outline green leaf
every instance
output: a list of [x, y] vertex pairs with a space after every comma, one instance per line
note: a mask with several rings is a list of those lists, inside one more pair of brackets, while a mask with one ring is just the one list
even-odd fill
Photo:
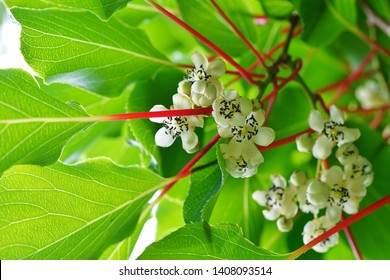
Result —
[[337, 0], [333, 0], [333, 2], [337, 11], [349, 22], [353, 24], [355, 24], [357, 19], [357, 13], [356, 4], [356, 0], [345, 0], [341, 1]]
[[260, 1], [267, 16], [278, 18], [285, 18], [289, 16], [293, 10], [294, 8], [293, 4], [288, 0], [260, 0]]
[[32, 164], [47, 165], [55, 162], [58, 158], [64, 145], [68, 139], [85, 128], [90, 124], [71, 122], [65, 123], [55, 122], [33, 122], [33, 118], [55, 118], [82, 117], [87, 115], [79, 106], [69, 105], [61, 102], [47, 95], [38, 88], [38, 84], [30, 75], [23, 71], [14, 69], [12, 70], [0, 70], [0, 170], [0, 174], [7, 169], [16, 164]]
[[93, 259], [99, 257], [103, 250], [112, 244], [124, 239], [134, 230], [143, 207], [157, 189], [163, 186], [164, 182], [162, 178], [148, 170], [137, 167], [124, 168], [116, 165], [106, 159], [96, 159], [76, 165], [67, 165], [59, 163], [49, 167], [27, 166], [16, 166], [6, 172], [0, 182], [0, 203], [2, 210], [0, 214], [0, 259]]
[[[197, 162], [194, 168], [207, 165], [211, 163], [212, 165], [199, 171], [193, 173], [191, 176], [190, 188], [185, 202], [183, 208], [184, 222], [189, 223], [200, 222], [204, 220], [208, 221], [210, 217], [213, 206], [214, 207], [217, 196], [223, 185], [227, 174], [225, 169], [220, 168], [216, 161], [216, 148], [213, 148]], [[210, 201], [212, 205], [206, 209], [208, 213], [205, 213], [205, 207]]]
[[42, 10], [47, 9], [57, 9], [71, 11], [89, 11], [97, 15], [100, 19], [107, 20], [113, 14], [118, 10], [126, 6], [127, 3], [132, 0], [64, 0], [35, 0], [31, 1], [19, 0], [5, 0], [6, 4], [11, 8], [16, 7], [34, 9]]
[[163, 55], [158, 52], [151, 44], [143, 32], [119, 21], [114, 18], [105, 23], [92, 14], [87, 12], [82, 13], [51, 10], [33, 10], [14, 8], [12, 12], [15, 18], [22, 24], [21, 49], [27, 63], [41, 76], [49, 83], [54, 82], [68, 83], [97, 93], [106, 96], [117, 96], [132, 82], [150, 77], [157, 71], [162, 64], [170, 64]]
[[173, 260], [261, 260], [282, 259], [283, 257], [272, 252], [259, 248], [242, 236], [241, 230], [237, 225], [223, 224], [212, 226], [205, 223], [196, 223], [187, 225], [171, 234], [163, 239], [150, 245], [139, 258], [142, 260], [161, 260], [159, 259]]
[[323, 47], [333, 42], [345, 29], [334, 17], [327, 7], [324, 1], [300, 0], [292, 0], [296, 10], [297, 10], [303, 21], [304, 31], [302, 35], [302, 39], [309, 44], [316, 47]]
[[[190, 1], [178, 1], [178, 5], [185, 22], [226, 52], [231, 55], [238, 56], [242, 54], [247, 48], [245, 44], [237, 36], [226, 22], [209, 1], [197, 0]], [[254, 29], [253, 19], [245, 3], [232, 0], [225, 1], [217, 1], [223, 10], [236, 25], [241, 32], [250, 40], [254, 42], [256, 41], [256, 33]]]

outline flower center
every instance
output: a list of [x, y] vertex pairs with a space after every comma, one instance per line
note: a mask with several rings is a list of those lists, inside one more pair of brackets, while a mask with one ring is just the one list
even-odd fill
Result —
[[339, 187], [336, 183], [331, 190], [330, 195], [328, 199], [328, 203], [329, 202], [331, 206], [337, 206], [343, 208], [344, 208], [344, 203], [348, 202], [348, 201], [350, 197], [348, 190], [348, 189], [345, 188], [340, 186]]
[[236, 101], [238, 100], [229, 100], [231, 101], [226, 100], [222, 100], [220, 103], [221, 106], [219, 110], [219, 115], [223, 116], [226, 119], [231, 119], [236, 112], [240, 113], [240, 104]]
[[344, 140], [344, 132], [339, 130], [339, 128], [344, 126], [343, 124], [332, 121], [328, 121], [324, 123], [324, 127], [322, 133], [330, 140], [336, 143], [337, 145], [340, 140]]
[[236, 161], [236, 165], [238, 169], [238, 171], [243, 171], [245, 172], [247, 170], [248, 166], [247, 162], [241, 157], [239, 157], [241, 158]]
[[182, 133], [189, 130], [189, 125], [186, 117], [166, 117], [163, 122], [163, 126], [166, 130], [165, 129], [165, 134], [170, 135], [174, 138], [175, 138], [179, 137]]
[[284, 190], [282, 187], [278, 187], [274, 185], [268, 190], [268, 191], [266, 195], [266, 205], [270, 207], [275, 206], [281, 206], [281, 201], [283, 200]]
[[[315, 229], [311, 235], [310, 234], [310, 239], [313, 239], [319, 236], [324, 233], [324, 232], [328, 230], [321, 225], [316, 229]], [[318, 244], [321, 246], [327, 246], [326, 242], [327, 243], [330, 242], [330, 238], [329, 237]]]
[[367, 176], [371, 174], [371, 172], [369, 164], [357, 165], [359, 164], [353, 164], [352, 167], [352, 173], [350, 177], [352, 178], [352, 179], [361, 177], [362, 176]]
[[206, 81], [212, 76], [208, 74], [207, 73], [204, 68], [201, 64], [199, 68], [196, 68], [194, 65], [192, 69], [187, 71], [188, 74], [187, 81], [191, 83], [192, 84], [196, 81], [200, 80], [204, 80]]
[[235, 138], [237, 142], [242, 142], [244, 139], [249, 140], [258, 134], [258, 123], [253, 114], [252, 114], [247, 117], [243, 126], [234, 126], [231, 128], [231, 132]]

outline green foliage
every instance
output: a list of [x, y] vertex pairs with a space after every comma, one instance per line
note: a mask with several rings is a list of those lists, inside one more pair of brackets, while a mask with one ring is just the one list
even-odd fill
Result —
[[49, 167], [25, 166], [14, 167], [6, 172], [0, 181], [0, 189], [2, 194], [0, 200], [2, 205], [0, 231], [2, 237], [0, 243], [0, 259], [82, 259], [97, 258], [106, 247], [121, 240], [130, 234], [134, 229], [144, 205], [155, 191], [162, 186], [164, 180], [147, 169], [136, 167], [125, 168], [118, 166], [106, 159], [99, 159], [74, 165], [66, 165], [58, 163]]
[[[261, 207], [251, 197], [256, 190], [267, 190], [272, 184], [270, 176], [279, 173], [287, 179], [295, 169], [305, 171], [313, 179], [316, 175], [317, 161], [309, 154], [298, 152], [293, 140], [263, 152], [264, 162], [254, 177], [236, 179], [227, 174], [225, 163], [219, 147], [221, 140], [195, 164], [190, 176], [181, 179], [157, 201], [150, 203], [151, 197], [172, 181], [166, 178], [175, 176], [195, 155], [184, 152], [180, 138], [169, 148], [157, 147], [154, 134], [162, 126], [147, 119], [96, 123], [73, 122], [68, 119], [149, 111], [157, 103], [169, 108], [172, 104], [172, 96], [178, 92], [178, 84], [184, 77], [188, 68], [179, 64], [191, 64], [191, 54], [197, 50], [212, 59], [217, 55], [198, 38], [157, 11], [144, 0], [103, 0], [77, 1], [39, 0], [33, 1], [5, 0], [12, 14], [22, 27], [21, 52], [36, 77], [17, 69], [0, 70], [0, 259], [128, 259], [142, 236], [140, 231], [150, 217], [157, 219], [156, 242], [147, 247], [139, 259], [284, 259], [289, 253], [303, 246], [302, 228], [313, 217], [299, 212], [289, 233], [279, 232], [275, 223], [264, 218]], [[216, 0], [221, 9], [261, 54], [267, 65], [276, 64], [283, 47], [276, 50], [275, 46], [285, 42], [290, 24], [287, 20], [292, 12], [299, 14], [302, 34], [291, 39], [286, 58], [303, 61], [299, 75], [313, 93], [350, 76], [373, 47], [363, 34], [390, 50], [390, 40], [383, 30], [367, 22], [363, 7], [355, 0], [250, 0], [246, 1]], [[337, 104], [350, 113], [347, 127], [359, 127], [362, 135], [356, 144], [361, 154], [373, 164], [374, 180], [361, 204], [361, 209], [390, 194], [388, 169], [390, 150], [381, 133], [390, 120], [389, 114], [385, 115], [376, 129], [371, 128], [378, 115], [377, 111], [361, 113], [354, 91], [368, 79], [378, 81], [388, 92], [390, 57], [381, 49], [363, 71], [374, 70], [372, 76], [353, 81]], [[209, 0], [162, 0], [157, 2], [211, 41], [244, 68], [251, 66], [257, 59]], [[278, 69], [277, 78], [292, 79], [278, 94], [265, 124], [276, 131], [276, 142], [308, 129], [308, 116], [313, 105], [298, 78], [291, 77], [292, 69], [283, 63]], [[390, 213], [390, 206], [386, 206], [350, 226], [364, 259], [390, 259], [389, 251], [384, 246], [390, 242], [390, 232], [386, 222]], [[346, 235], [340, 232], [339, 245], [322, 254], [309, 251], [299, 259], [354, 259]], [[251, 85], [244, 79], [233, 81], [234, 75], [230, 73], [220, 78], [226, 89], [236, 89], [240, 95], [254, 98], [258, 93], [258, 85]], [[200, 148], [205, 147], [218, 131], [213, 117], [205, 118], [204, 129], [196, 128]], [[367, 0], [374, 12], [388, 23], [390, 16], [390, 4], [384, 0]], [[339, 90], [335, 87], [321, 95], [327, 105]], [[248, 72], [265, 74], [266, 70], [259, 66]], [[269, 95], [276, 84], [270, 82], [264, 95]], [[255, 16], [267, 16], [266, 22], [255, 22]], [[330, 156], [329, 165], [339, 165], [337, 158]], [[262, 104], [266, 111], [272, 105], [267, 101]], [[0, 23], [5, 14], [0, 3]], [[228, 70], [237, 71], [232, 66], [226, 63]], [[270, 50], [275, 51], [271, 57], [265, 56]], [[256, 82], [262, 83], [265, 79], [255, 77]], [[317, 102], [316, 107], [325, 113]]]
[[68, 83], [107, 96], [117, 96], [133, 81], [150, 77], [159, 69], [160, 65], [169, 63], [151, 44], [143, 32], [133, 27], [124, 24], [114, 18], [105, 23], [90, 13], [70, 12], [51, 10], [33, 10], [17, 8], [13, 8], [12, 12], [15, 17], [22, 25], [21, 49], [26, 60], [34, 70], [48, 82], [59, 82]]
[[[39, 89], [36, 81], [27, 73], [21, 70], [0, 70], [0, 109], [1, 113], [0, 128], [0, 173], [16, 164], [33, 164], [46, 165], [54, 163], [57, 160], [66, 141], [75, 134], [86, 128], [89, 124], [85, 123], [71, 122], [50, 122], [50, 118], [63, 118], [88, 116], [77, 104], [65, 104], [47, 95]], [[37, 118], [48, 118], [47, 121], [33, 121]]]
[[227, 224], [221, 224], [214, 226], [209, 225], [206, 223], [195, 223], [186, 226], [157, 242], [150, 245], [138, 259], [143, 260], [156, 260], [160, 259], [177, 260], [187, 259], [196, 260], [238, 260], [242, 259], [251, 260], [266, 260], [283, 259], [283, 256], [278, 255], [269, 251], [260, 248], [243, 238], [242, 234], [238, 226]]

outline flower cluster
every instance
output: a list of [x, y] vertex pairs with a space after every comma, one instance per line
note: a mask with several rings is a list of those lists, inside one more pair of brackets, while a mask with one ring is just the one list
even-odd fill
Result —
[[386, 89], [382, 87], [376, 82], [372, 80], [368, 80], [362, 85], [357, 88], [355, 92], [355, 95], [361, 105], [362, 109], [368, 109], [377, 108], [386, 105], [390, 105], [390, 96]]
[[[265, 114], [257, 100], [251, 100], [239, 95], [237, 91], [231, 89], [225, 90], [219, 79], [226, 71], [225, 63], [219, 59], [209, 62], [207, 58], [196, 51], [192, 56], [192, 61], [194, 65], [183, 80], [179, 82], [177, 92], [173, 97], [173, 104], [170, 109], [189, 109], [197, 107], [212, 107], [212, 114], [217, 124], [219, 136], [229, 139], [227, 144], [220, 144], [221, 153], [226, 162], [227, 171], [234, 177], [249, 177], [257, 173], [258, 166], [265, 161], [257, 146], [266, 146], [273, 142], [276, 133], [270, 128], [262, 126], [265, 120]], [[172, 145], [176, 138], [181, 137], [184, 150], [190, 153], [198, 149], [199, 140], [194, 131], [196, 127], [203, 127], [203, 116], [192, 116], [190, 117], [180, 117], [150, 118], [154, 122], [162, 123], [163, 127], [157, 131], [155, 138], [156, 146], [167, 147]], [[168, 109], [161, 105], [155, 105], [150, 111], [162, 111]]]
[[[291, 230], [293, 223], [293, 219], [297, 212], [298, 208], [304, 213], [312, 213], [315, 218], [306, 224], [303, 230], [303, 240], [306, 244], [340, 222], [343, 211], [347, 214], [354, 214], [358, 211], [360, 202], [366, 194], [366, 189], [372, 182], [373, 176], [371, 163], [365, 158], [360, 155], [358, 149], [352, 142], [358, 138], [360, 134], [358, 129], [345, 128], [344, 123], [344, 117], [339, 109], [332, 105], [330, 112], [330, 120], [324, 120], [318, 111], [312, 111], [309, 117], [309, 123], [312, 129], [319, 133], [316, 140], [309, 134], [301, 136], [297, 140], [298, 150], [306, 152], [312, 151], [314, 155], [320, 162], [331, 155], [332, 147], [336, 145], [340, 147], [334, 154], [342, 166], [336, 165], [318, 170], [316, 178], [308, 178], [304, 171], [295, 171], [291, 176], [288, 182], [280, 175], [271, 176], [274, 185], [266, 191], [255, 191], [252, 196], [258, 204], [270, 208], [263, 211], [264, 217], [269, 220], [277, 220], [277, 228], [283, 232]], [[325, 252], [331, 247], [337, 244], [339, 235], [335, 234], [312, 248], [318, 252]]]

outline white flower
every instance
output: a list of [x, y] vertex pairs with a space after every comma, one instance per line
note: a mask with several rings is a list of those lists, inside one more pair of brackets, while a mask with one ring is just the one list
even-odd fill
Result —
[[250, 114], [253, 108], [253, 104], [249, 99], [245, 97], [241, 97], [235, 90], [226, 90], [223, 95], [221, 95], [212, 103], [213, 110], [212, 114], [217, 124], [224, 127], [230, 127], [232, 122], [242, 122], [246, 116]]
[[355, 94], [360, 103], [362, 108], [367, 109], [375, 108], [390, 104], [390, 96], [388, 92], [382, 87], [377, 83], [371, 80], [370, 80], [361, 86], [359, 86], [356, 90]]
[[373, 180], [373, 176], [372, 167], [371, 163], [365, 158], [361, 156], [359, 156], [355, 163], [345, 165], [345, 172], [347, 179], [354, 181], [358, 181], [362, 182], [365, 187], [366, 187], [370, 186]]
[[357, 148], [354, 144], [350, 143], [348, 143], [340, 146], [336, 152], [336, 157], [340, 162], [342, 165], [352, 164], [357, 161], [359, 154], [359, 152]]
[[299, 203], [299, 207], [303, 213], [309, 213], [318, 214], [320, 207], [316, 206], [309, 202], [308, 198], [307, 200], [307, 195], [308, 183], [310, 183], [313, 181], [309, 181], [307, 176], [305, 172], [299, 171], [295, 171], [291, 176], [289, 181], [291, 185], [295, 187], [297, 190], [297, 199]]
[[297, 214], [298, 208], [295, 202], [295, 193], [293, 188], [287, 187], [287, 183], [285, 179], [280, 175], [272, 175], [271, 179], [273, 182], [273, 186], [266, 191], [256, 191], [252, 194], [252, 198], [261, 206], [266, 206], [270, 208], [270, 210], [263, 210], [263, 214], [266, 219], [271, 220], [275, 220], [281, 216], [284, 216], [288, 219], [292, 218]]
[[292, 227], [293, 227], [293, 223], [292, 219], [288, 219], [284, 217], [280, 217], [277, 221], [277, 226], [279, 230], [279, 231], [283, 232], [287, 232], [291, 231]]
[[309, 153], [311, 152], [314, 145], [314, 140], [312, 135], [308, 133], [304, 133], [306, 134], [301, 135], [296, 138], [296, 142], [298, 151], [303, 152]]
[[307, 188], [306, 195], [308, 202], [312, 204], [319, 209], [325, 208], [328, 204], [328, 200], [330, 192], [330, 187], [325, 183], [321, 181], [316, 179], [313, 179], [309, 181]]
[[[189, 153], [195, 152], [198, 146], [198, 138], [194, 131], [195, 126], [203, 127], [203, 118], [199, 116], [195, 116], [181, 117], [170, 117], [150, 118], [151, 121], [158, 123], [162, 123], [163, 127], [158, 130], [155, 136], [156, 145], [163, 147], [170, 147], [179, 136], [182, 140], [182, 145], [184, 149]], [[171, 106], [171, 109], [192, 109], [192, 103], [189, 97], [186, 95], [178, 93], [178, 94], [173, 95], [173, 106]], [[149, 111], [163, 111], [168, 109], [161, 105], [156, 105]]]
[[[192, 69], [188, 71], [188, 75], [186, 81], [191, 84], [191, 96], [192, 100], [197, 106], [206, 107], [210, 106], [214, 101], [218, 94], [222, 93], [222, 83], [218, 81], [218, 78], [222, 76], [226, 71], [226, 67], [224, 63], [221, 59], [217, 59], [213, 61], [209, 62], [207, 58], [202, 54], [196, 51], [192, 56], [192, 60], [194, 65]], [[183, 83], [181, 88], [188, 88], [188, 86]]]
[[229, 173], [236, 178], [247, 178], [257, 174], [258, 166], [264, 162], [264, 158], [258, 149], [253, 145], [240, 145], [236, 147], [234, 146], [234, 142], [230, 142], [229, 144], [220, 144], [221, 152], [226, 163], [226, 168]]
[[[325, 216], [309, 221], [304, 227], [303, 233], [303, 237], [304, 245], [308, 243], [312, 240], [319, 236], [334, 226], [334, 224], [327, 220]], [[328, 251], [329, 248], [335, 246], [338, 242], [338, 233], [336, 233], [331, 236], [317, 244], [312, 249], [320, 253], [324, 253]]]
[[333, 104], [330, 108], [330, 120], [324, 120], [320, 112], [316, 110], [312, 110], [309, 116], [309, 124], [312, 129], [316, 131], [320, 134], [313, 147], [313, 154], [315, 158], [322, 159], [326, 159], [331, 153], [332, 149], [335, 145], [340, 146], [344, 144], [352, 142], [356, 140], [360, 137], [360, 133], [359, 129], [346, 128], [344, 125], [344, 114], [336, 107]]
[[324, 180], [328, 185], [330, 189], [328, 200], [328, 206], [326, 210], [326, 215], [329, 221], [336, 223], [341, 220], [341, 215], [342, 211], [348, 214], [355, 214], [358, 210], [359, 204], [362, 199], [366, 194], [366, 190], [362, 182], [355, 180], [345, 180], [343, 170], [338, 166], [333, 166], [325, 171], [322, 176]]

